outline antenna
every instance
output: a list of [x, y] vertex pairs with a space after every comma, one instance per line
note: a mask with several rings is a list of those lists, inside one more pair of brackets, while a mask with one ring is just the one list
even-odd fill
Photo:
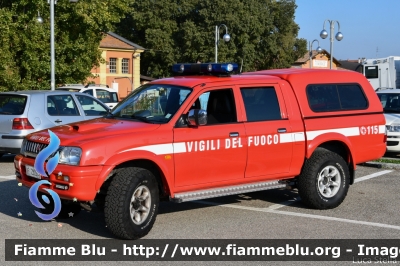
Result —
[[243, 62], [243, 58], [242, 57], [241, 63], [240, 72], [238, 73], [242, 73]]
[[376, 58], [378, 58], [378, 52], [379, 50], [377, 46], [376, 51]]

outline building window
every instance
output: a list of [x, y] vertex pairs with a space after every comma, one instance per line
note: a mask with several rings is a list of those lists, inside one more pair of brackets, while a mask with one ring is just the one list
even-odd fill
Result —
[[109, 73], [116, 73], [116, 58], [110, 58], [109, 61]]
[[129, 59], [123, 58], [122, 61], [122, 73], [127, 74], [129, 73]]

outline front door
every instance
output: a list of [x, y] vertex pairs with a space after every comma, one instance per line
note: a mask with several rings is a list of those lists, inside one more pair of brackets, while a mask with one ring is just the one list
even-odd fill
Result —
[[244, 178], [244, 173], [246, 162], [247, 149], [244, 142], [245, 138], [245, 131], [243, 123], [238, 123], [234, 93], [233, 89], [229, 88], [217, 88], [206, 90], [199, 94], [197, 99], [193, 103], [193, 108], [206, 110], [208, 114], [208, 125], [195, 127], [182, 126], [174, 128], [174, 143], [175, 147], [181, 147], [183, 152], [175, 154], [175, 183], [176, 187], [182, 187], [223, 181]]

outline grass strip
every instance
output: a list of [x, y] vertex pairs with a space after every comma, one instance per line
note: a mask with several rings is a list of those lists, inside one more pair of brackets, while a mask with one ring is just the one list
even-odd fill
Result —
[[376, 159], [378, 160], [374, 160], [374, 162], [387, 163], [400, 164], [400, 160], [392, 159]]

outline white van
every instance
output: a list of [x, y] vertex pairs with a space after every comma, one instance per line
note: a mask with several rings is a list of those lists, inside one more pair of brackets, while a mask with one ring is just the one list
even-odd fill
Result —
[[86, 93], [92, 95], [92, 96], [97, 98], [104, 103], [109, 107], [112, 109], [117, 104], [119, 100], [117, 91], [111, 88], [110, 89], [108, 85], [96, 84], [89, 84], [85, 86], [82, 84], [64, 84], [66, 85], [56, 88], [56, 90], [60, 90], [71, 91]]

